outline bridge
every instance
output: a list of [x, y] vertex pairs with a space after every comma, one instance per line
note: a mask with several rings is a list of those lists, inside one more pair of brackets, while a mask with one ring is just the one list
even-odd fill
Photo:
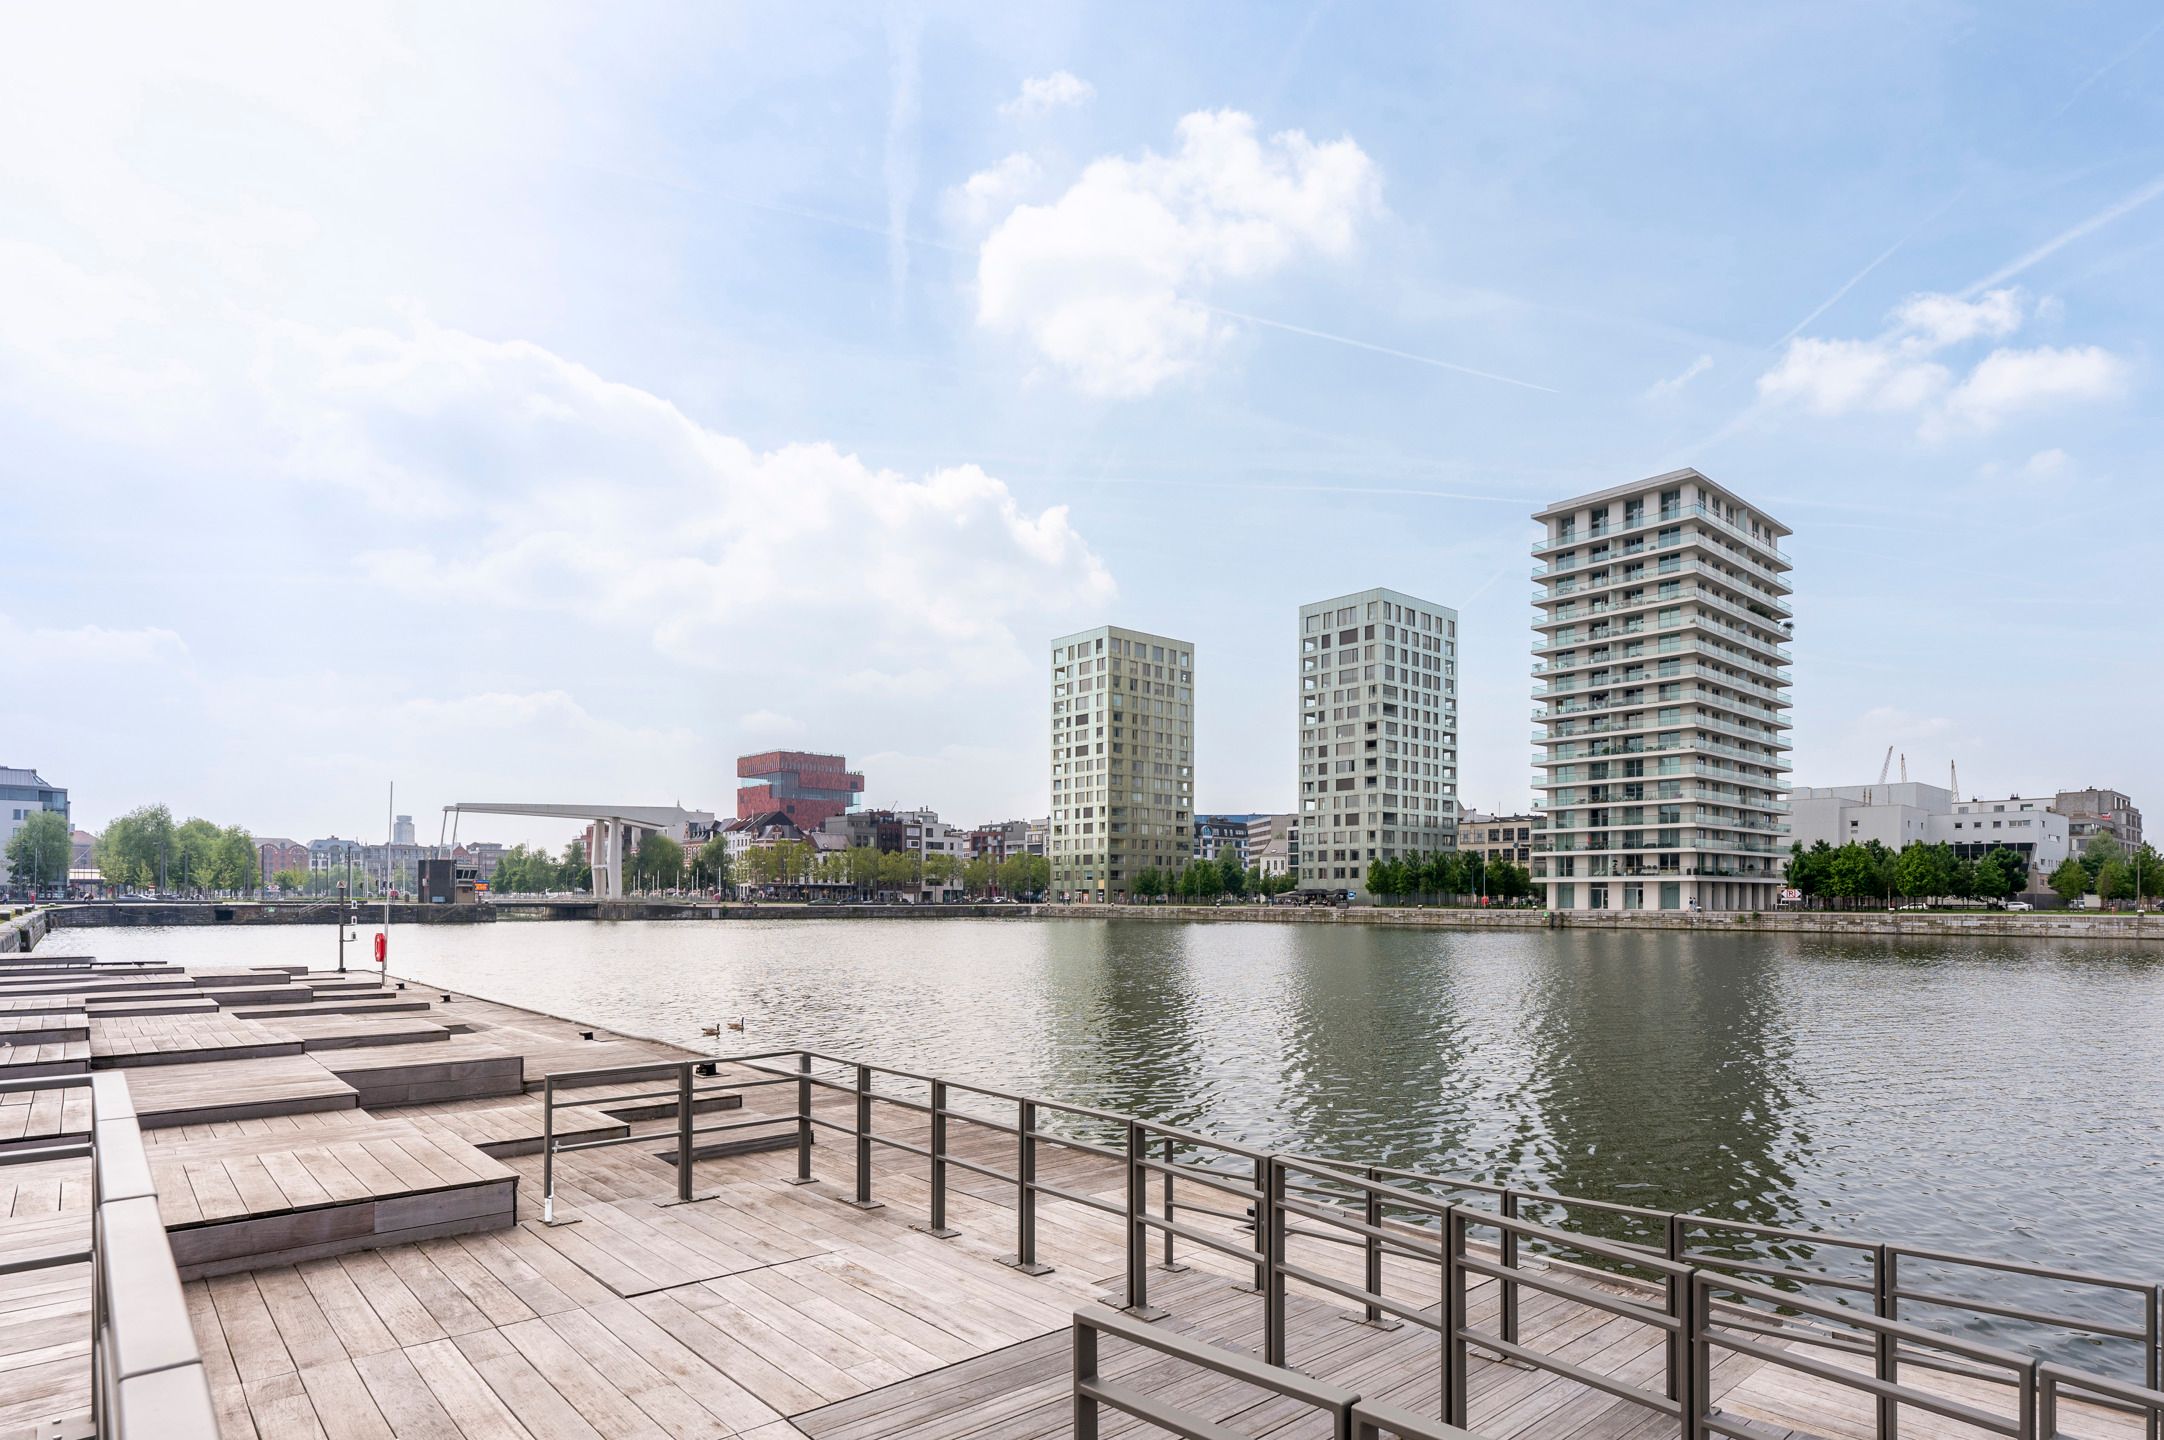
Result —
[[617, 899], [623, 896], [623, 864], [640, 834], [667, 833], [682, 839], [690, 821], [712, 821], [712, 814], [676, 806], [565, 804], [532, 802], [461, 802], [444, 807], [445, 815], [456, 816], [467, 814], [508, 815], [580, 821], [589, 825], [595, 836], [589, 855], [593, 894], [600, 899]]

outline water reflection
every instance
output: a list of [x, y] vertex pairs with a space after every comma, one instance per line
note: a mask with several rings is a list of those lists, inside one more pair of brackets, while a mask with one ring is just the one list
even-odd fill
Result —
[[[1410, 932], [1349, 926], [1079, 922], [857, 921], [610, 925], [538, 924], [406, 928], [394, 943], [394, 969], [508, 1002], [698, 1046], [701, 1027], [743, 1014], [748, 1029], [725, 1038], [745, 1051], [801, 1045], [1144, 1115], [1265, 1144], [1493, 1178], [1599, 1198], [1875, 1235], [2113, 1272], [2164, 1270], [2164, 972], [2155, 956], [2097, 944], [1835, 941], [1690, 933]], [[59, 932], [50, 952], [224, 964], [330, 963], [333, 932], [286, 929]]]

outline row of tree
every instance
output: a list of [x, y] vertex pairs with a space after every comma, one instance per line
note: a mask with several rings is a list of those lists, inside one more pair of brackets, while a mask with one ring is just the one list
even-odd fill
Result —
[[1403, 900], [1444, 901], [1473, 896], [1512, 901], [1534, 895], [1534, 883], [1528, 868], [1503, 859], [1489, 859], [1479, 851], [1446, 851], [1375, 862], [1368, 867], [1367, 887], [1375, 896], [1391, 904]]
[[240, 826], [222, 826], [195, 816], [176, 824], [165, 804], [144, 805], [110, 822], [94, 844], [93, 857], [107, 885], [131, 888], [150, 887], [193, 894], [236, 894], [260, 888], [260, 856], [251, 835]]
[[1258, 867], [1243, 868], [1234, 848], [1222, 847], [1215, 859], [1196, 859], [1174, 871], [1153, 867], [1140, 871], [1130, 880], [1130, 892], [1135, 898], [1147, 901], [1170, 897], [1182, 900], [1213, 901], [1223, 897], [1265, 898], [1291, 890], [1298, 882], [1288, 874], [1266, 874]]
[[1829, 907], [1837, 903], [1888, 902], [1900, 897], [1914, 901], [2002, 901], [2026, 888], [2028, 865], [2018, 852], [2002, 847], [1975, 858], [1959, 856], [1951, 844], [1913, 842], [1896, 851], [1875, 840], [1833, 846], [1822, 839], [1806, 849], [1800, 842], [1792, 845], [1785, 880], [1810, 902]]

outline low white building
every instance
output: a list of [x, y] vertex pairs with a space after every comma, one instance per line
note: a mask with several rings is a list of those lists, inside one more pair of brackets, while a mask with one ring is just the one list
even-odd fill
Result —
[[1798, 787], [1791, 794], [1793, 838], [1807, 848], [1822, 840], [1831, 845], [1879, 843], [1895, 852], [1912, 843], [1950, 843], [1963, 858], [1978, 858], [1996, 848], [2010, 849], [2028, 860], [2033, 881], [2037, 884], [2073, 852], [2068, 818], [2051, 810], [2049, 799], [1955, 800], [1948, 789], [1918, 781], [1874, 785]]

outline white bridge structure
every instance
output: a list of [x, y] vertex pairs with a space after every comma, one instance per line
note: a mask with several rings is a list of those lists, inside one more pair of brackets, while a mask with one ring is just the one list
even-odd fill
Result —
[[639, 836], [662, 832], [679, 841], [686, 841], [691, 823], [711, 824], [715, 817], [711, 812], [689, 810], [680, 806], [600, 805], [515, 802], [461, 802], [444, 807], [446, 815], [480, 814], [537, 817], [587, 822], [592, 834], [589, 855], [593, 895], [604, 900], [623, 896], [623, 867]]

